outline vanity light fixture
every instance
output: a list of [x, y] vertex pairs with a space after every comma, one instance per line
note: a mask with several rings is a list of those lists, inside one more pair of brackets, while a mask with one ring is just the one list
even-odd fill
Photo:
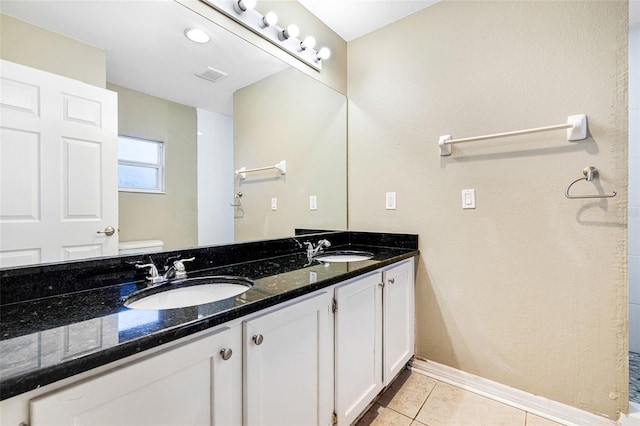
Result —
[[308, 49], [312, 49], [316, 46], [316, 41], [314, 37], [312, 36], [308, 36], [303, 39], [303, 41], [299, 43], [299, 47], [300, 51], [302, 51]]
[[287, 40], [291, 38], [296, 39], [300, 32], [298, 25], [292, 24], [285, 29], [281, 30], [278, 34], [279, 40], [283, 41]]
[[323, 61], [330, 57], [330, 50], [325, 47], [319, 50], [315, 49], [316, 42], [314, 37], [308, 36], [302, 40], [298, 39], [300, 29], [295, 24], [279, 26], [277, 14], [269, 12], [264, 16], [255, 9], [257, 0], [199, 0], [238, 23], [278, 47], [317, 71], [322, 71]]
[[278, 20], [277, 14], [273, 12], [269, 12], [259, 20], [259, 24], [261, 28], [266, 28], [277, 24]]
[[255, 8], [256, 4], [256, 0], [234, 0], [233, 5], [234, 9], [238, 14], [242, 14], [248, 10], [252, 10]]
[[198, 29], [185, 29], [184, 33], [187, 38], [192, 41], [198, 43], [202, 43], [200, 44], [206, 43], [210, 41], [210, 37], [207, 33], [202, 30]]

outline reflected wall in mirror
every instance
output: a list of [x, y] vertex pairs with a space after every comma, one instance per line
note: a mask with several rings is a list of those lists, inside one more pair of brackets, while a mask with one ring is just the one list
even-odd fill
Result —
[[[2, 59], [75, 79], [118, 93], [118, 134], [165, 142], [166, 151], [166, 185], [164, 194], [121, 192], [113, 202], [119, 204], [115, 238], [122, 242], [134, 240], [162, 240], [165, 250], [293, 235], [295, 228], [346, 229], [346, 98], [174, 1], [46, 1], [2, 0], [1, 55]], [[279, 177], [267, 172], [254, 174], [241, 181], [233, 171], [243, 166], [250, 168], [274, 164], [287, 159], [287, 174]], [[183, 35], [186, 28], [202, 28], [212, 40], [205, 44], [194, 44]], [[195, 75], [212, 69], [228, 74], [213, 82]], [[84, 257], [80, 250], [74, 257], [61, 250], [60, 259], [32, 258], [37, 263]], [[19, 238], [10, 241], [0, 240], [3, 253], [10, 247], [24, 249]], [[11, 267], [21, 262], [0, 254], [0, 267]], [[107, 237], [94, 232], [86, 238], [96, 247]], [[6, 204], [0, 205], [0, 226], [7, 227]], [[243, 193], [241, 208], [231, 206], [238, 191]], [[309, 210], [310, 195], [317, 196], [317, 210]], [[271, 210], [271, 198], [279, 199], [278, 210]], [[10, 176], [2, 176], [3, 184], [9, 186]], [[102, 251], [87, 256], [118, 254]], [[42, 157], [42, 164], [57, 160]]]

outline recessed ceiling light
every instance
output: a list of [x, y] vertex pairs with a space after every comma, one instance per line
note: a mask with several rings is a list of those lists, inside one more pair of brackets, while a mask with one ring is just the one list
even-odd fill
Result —
[[210, 41], [210, 36], [206, 33], [203, 31], [199, 29], [186, 29], [184, 33], [187, 38], [192, 41], [198, 43], [206, 43]]

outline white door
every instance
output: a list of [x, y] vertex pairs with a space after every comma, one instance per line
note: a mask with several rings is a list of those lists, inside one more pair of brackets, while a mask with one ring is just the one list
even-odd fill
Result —
[[118, 229], [117, 147], [117, 98], [115, 93], [71, 79], [3, 60], [1, 64], [0, 113], [0, 266], [4, 267], [117, 254], [118, 246], [117, 232], [110, 236], [100, 232], [109, 226]]
[[[62, 389], [32, 400], [30, 404], [30, 425], [63, 426], [164, 426], [189, 425], [193, 426], [236, 425], [240, 424], [241, 408], [241, 371], [242, 365], [239, 347], [241, 340], [241, 329], [224, 327], [213, 334], [118, 368], [99, 376]], [[237, 348], [226, 361], [222, 357], [222, 349]]]
[[245, 364], [244, 393], [244, 425], [261, 426], [294, 426], [331, 425], [333, 386], [332, 378], [333, 366], [332, 360], [333, 348], [332, 343], [331, 294], [323, 293], [306, 300], [244, 322], [243, 331]]
[[376, 272], [366, 276], [352, 280], [336, 288], [335, 293], [337, 308], [335, 315], [335, 407], [339, 425], [349, 425], [358, 417], [382, 389], [382, 279], [381, 272]]
[[384, 365], [383, 374], [383, 380], [385, 387], [400, 372], [406, 363], [410, 360], [414, 353], [414, 261], [411, 259], [393, 266], [383, 272], [384, 285], [383, 298], [383, 360]]

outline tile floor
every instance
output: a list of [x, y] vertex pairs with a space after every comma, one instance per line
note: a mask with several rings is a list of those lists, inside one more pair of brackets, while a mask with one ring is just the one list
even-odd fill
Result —
[[629, 352], [629, 391], [630, 401], [640, 403], [640, 353], [633, 352]]
[[513, 426], [556, 426], [560, 424], [541, 417], [431, 378], [419, 373], [405, 370], [401, 374], [362, 418], [357, 422], [356, 426], [423, 426], [487, 425], [494, 426], [504, 425]]

